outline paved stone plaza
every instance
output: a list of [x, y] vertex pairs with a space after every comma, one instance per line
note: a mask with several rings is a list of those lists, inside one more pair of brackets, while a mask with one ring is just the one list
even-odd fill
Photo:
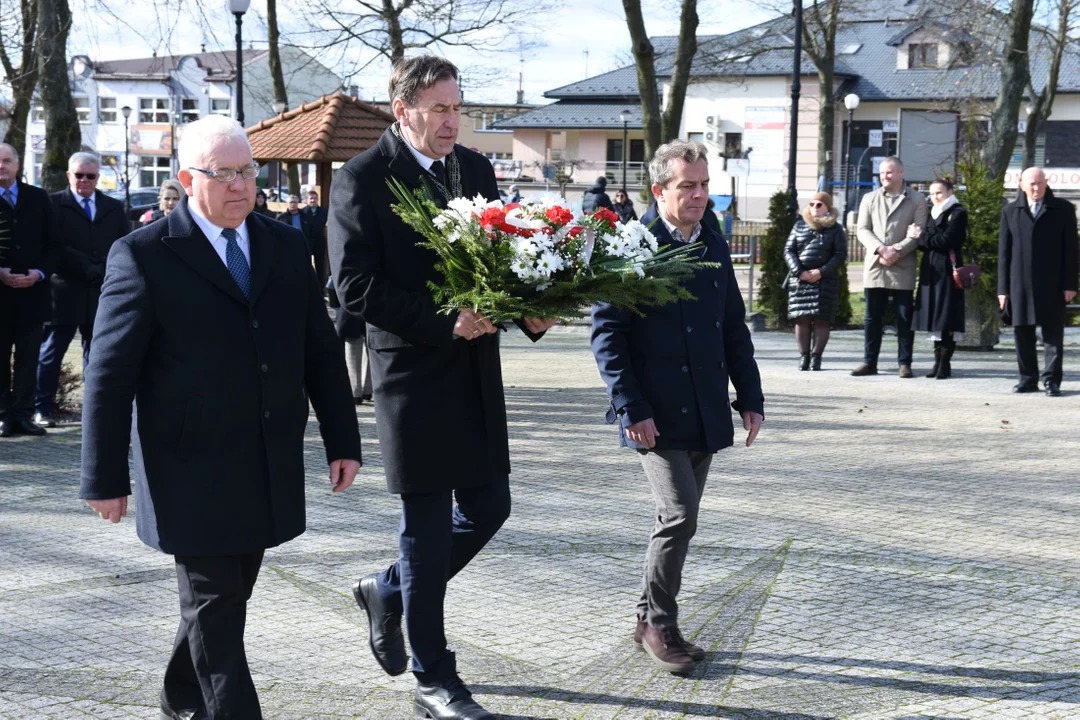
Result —
[[[861, 333], [834, 336], [821, 373], [797, 373], [793, 338], [772, 333], [755, 336], [766, 394], [766, 423], [755, 447], [727, 449], [715, 459], [681, 597], [683, 630], [710, 652], [692, 676], [681, 678], [657, 671], [631, 641], [643, 551], [652, 520], [649, 492], [634, 454], [620, 450], [603, 416], [607, 402], [582, 328], [554, 331], [534, 347], [515, 331], [504, 337], [504, 367], [512, 439], [514, 515], [493, 542], [450, 587], [446, 622], [462, 675], [489, 709], [512, 720], [675, 718], [1080, 718], [1080, 494], [1075, 470], [1080, 453], [1080, 348], [1069, 347], [1063, 398], [1010, 394], [1015, 370], [1012, 351], [958, 354], [951, 381], [850, 378], [846, 372], [861, 359]], [[157, 693], [177, 622], [177, 594], [171, 561], [136, 540], [133, 518], [109, 526], [77, 500], [80, 427], [69, 423], [42, 440], [22, 437], [0, 443], [0, 718], [156, 718]], [[367, 452], [360, 482], [344, 495], [331, 495], [314, 420], [308, 434], [308, 533], [268, 553], [249, 611], [246, 646], [267, 718], [410, 718], [411, 676], [385, 677], [368, 653], [365, 618], [349, 594], [353, 580], [392, 561], [399, 508], [384, 486], [371, 407], [359, 411]], [[916, 371], [929, 366], [928, 347], [918, 343]]]

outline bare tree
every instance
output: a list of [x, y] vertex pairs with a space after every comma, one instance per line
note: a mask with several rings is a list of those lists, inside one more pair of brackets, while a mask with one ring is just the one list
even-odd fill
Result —
[[[274, 102], [284, 103], [285, 108], [289, 108], [287, 91], [281, 61], [279, 43], [279, 31], [277, 15], [277, 0], [267, 0], [267, 25], [269, 49], [269, 65], [272, 81], [274, 96]], [[289, 193], [298, 195], [300, 191], [300, 184], [298, 168], [295, 163], [287, 163], [287, 173]]]
[[15, 147], [19, 157], [24, 157], [26, 148], [26, 130], [32, 103], [33, 93], [38, 81], [39, 67], [36, 54], [38, 6], [36, 0], [0, 0], [0, 62], [12, 88], [12, 105], [8, 124], [3, 141]]
[[835, 92], [834, 85], [837, 29], [841, 21], [842, 0], [824, 0], [813, 4], [804, 17], [803, 32], [804, 50], [811, 59], [818, 71], [819, 85], [819, 96], [817, 162], [819, 177], [832, 178], [831, 153], [835, 129]]
[[1070, 35], [1080, 0], [1056, 0], [1057, 10], [1057, 25], [1051, 32], [1039, 31], [1040, 38], [1049, 44], [1050, 55], [1047, 80], [1040, 92], [1035, 91], [1033, 83], [1029, 78], [1028, 91], [1031, 100], [1031, 112], [1028, 116], [1024, 137], [1023, 168], [1030, 167], [1035, 164], [1035, 151], [1037, 138], [1051, 115], [1058, 88], [1059, 75], [1063, 57], [1071, 42]]
[[1024, 93], [1030, 83], [1030, 69], [1028, 52], [1034, 7], [1034, 0], [1012, 0], [1008, 16], [1007, 32], [1000, 60], [1001, 70], [1000, 90], [991, 113], [991, 131], [982, 152], [982, 156], [992, 175], [999, 176], [1007, 169], [1018, 136], [1018, 119]]
[[67, 186], [66, 174], [68, 157], [81, 148], [81, 132], [71, 90], [67, 64], [67, 39], [72, 23], [72, 16], [67, 0], [37, 0], [39, 29], [37, 46], [40, 80], [40, 95], [44, 106], [47, 143], [43, 165], [41, 183], [46, 190], [59, 190]]

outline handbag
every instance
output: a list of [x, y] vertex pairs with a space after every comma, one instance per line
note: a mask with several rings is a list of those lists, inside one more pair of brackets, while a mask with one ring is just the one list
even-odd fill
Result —
[[958, 267], [955, 251], [950, 251], [949, 256], [952, 267], [954, 284], [958, 289], [965, 290], [971, 289], [975, 284], [980, 276], [980, 270], [977, 264], [968, 264]]

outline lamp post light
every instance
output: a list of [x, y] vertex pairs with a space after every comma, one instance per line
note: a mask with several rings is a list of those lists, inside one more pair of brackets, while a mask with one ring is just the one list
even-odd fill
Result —
[[850, 199], [849, 184], [851, 169], [852, 142], [853, 114], [860, 102], [860, 97], [856, 94], [852, 93], [845, 96], [844, 103], [849, 112], [849, 116], [847, 132], [847, 151], [846, 162], [847, 166], [844, 175], [844, 188], [845, 214], [850, 210]]
[[622, 190], [626, 191], [627, 185], [628, 130], [628, 123], [631, 117], [630, 110], [624, 110], [620, 113], [619, 118], [623, 125], [622, 160]]
[[125, 215], [129, 217], [131, 208], [130, 197], [129, 166], [129, 138], [128, 123], [132, 110], [130, 106], [122, 106], [121, 111], [124, 121], [125, 142], [124, 159], [124, 170], [123, 174], [125, 189]]
[[791, 108], [789, 154], [788, 165], [788, 182], [789, 206], [793, 215], [797, 214], [799, 206], [797, 197], [796, 182], [796, 164], [797, 142], [798, 116], [801, 85], [802, 23], [802, 0], [794, 0], [793, 15], [794, 19], [793, 40], [794, 47], [793, 64], [793, 73], [791, 85]]
[[272, 104], [272, 108], [275, 115], [282, 115], [287, 108], [287, 103], [280, 99], [276, 99]]
[[251, 0], [229, 0], [229, 9], [234, 15], [236, 19], [236, 94], [237, 102], [236, 119], [242, 126], [244, 123], [243, 98], [242, 48], [242, 16], [248, 10]]

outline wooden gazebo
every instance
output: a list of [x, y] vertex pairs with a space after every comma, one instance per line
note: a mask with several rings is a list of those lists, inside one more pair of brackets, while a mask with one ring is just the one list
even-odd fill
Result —
[[255, 160], [261, 164], [272, 162], [298, 163], [309, 162], [317, 164], [316, 183], [319, 189], [320, 204], [324, 207], [328, 205], [333, 163], [346, 161], [375, 144], [394, 118], [391, 114], [343, 93], [328, 95], [264, 121], [246, 129]]

